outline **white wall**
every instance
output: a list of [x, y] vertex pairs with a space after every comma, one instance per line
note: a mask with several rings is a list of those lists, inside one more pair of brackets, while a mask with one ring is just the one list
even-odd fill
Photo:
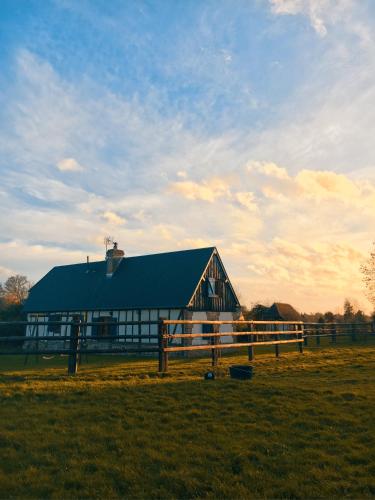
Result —
[[[219, 320], [223, 321], [227, 320], [232, 321], [233, 319], [233, 313], [229, 312], [221, 312], [219, 316]], [[225, 325], [220, 325], [219, 333], [233, 332], [233, 325], [227, 324], [223, 324]], [[231, 335], [227, 335], [229, 336], [225, 336], [221, 337], [221, 342], [224, 343], [229, 343], [233, 342], [233, 336]]]
[[[202, 312], [198, 311], [200, 312], [193, 312], [192, 320], [194, 321], [199, 320], [207, 320], [207, 314], [206, 312]], [[197, 337], [192, 339], [192, 345], [206, 344], [208, 342], [207, 338]], [[202, 325], [196, 324], [197, 325], [193, 325], [192, 332], [193, 333], [202, 333]]]
[[[152, 310], [141, 310], [140, 315], [138, 310], [118, 311], [113, 311], [113, 318], [119, 321], [156, 321], [160, 318], [171, 319], [180, 319], [180, 309], [164, 309], [160, 310], [154, 309]], [[126, 342], [143, 342], [158, 343], [157, 339], [150, 339], [149, 335], [158, 335], [158, 324], [153, 325], [119, 325], [119, 335], [130, 335]], [[26, 336], [37, 336], [54, 335], [48, 332], [48, 325], [41, 325], [37, 329], [29, 324], [26, 329]], [[92, 322], [94, 318], [111, 315], [109, 311], [87, 311], [87, 322]], [[40, 314], [39, 315], [27, 314], [28, 321], [33, 322], [37, 320], [41, 322], [48, 322], [48, 315]], [[207, 312], [193, 312], [192, 320], [207, 320]], [[183, 329], [183, 325], [170, 325], [169, 330], [170, 333], [182, 333]], [[219, 320], [233, 320], [233, 313], [227, 312], [221, 312], [219, 316]], [[210, 343], [207, 338], [197, 337], [192, 340], [193, 345]], [[61, 325], [61, 336], [70, 336], [70, 325]], [[61, 314], [63, 323], [72, 321], [72, 314], [62, 313], [54, 313]], [[220, 325], [220, 332], [233, 332], [232, 325]], [[193, 325], [192, 333], [202, 333], [202, 325]], [[86, 326], [86, 334], [89, 338], [92, 334], [92, 326]], [[229, 335], [222, 338], [222, 342], [231, 342], [233, 337]], [[174, 344], [182, 343], [182, 339], [175, 339]], [[126, 339], [119, 339], [123, 342]]]
[[[206, 337], [197, 337], [192, 339], [192, 345], [207, 344], [209, 343], [209, 339]], [[230, 321], [233, 320], [233, 312], [221, 312], [219, 315], [219, 320], [223, 321], [228, 320]], [[207, 320], [207, 312], [194, 312], [193, 315], [192, 320]], [[227, 324], [223, 325], [220, 325], [219, 330], [220, 333], [233, 332], [233, 325]], [[221, 343], [231, 343], [233, 340], [233, 336], [230, 335], [221, 337]], [[193, 325], [192, 333], [202, 333], [202, 325]]]

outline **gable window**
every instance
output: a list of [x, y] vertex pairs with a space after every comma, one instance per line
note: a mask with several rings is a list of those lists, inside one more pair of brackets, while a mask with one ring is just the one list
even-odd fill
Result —
[[48, 318], [48, 333], [59, 334], [61, 333], [61, 324], [57, 324], [56, 322], [61, 322], [62, 317], [61, 314], [50, 314]]
[[110, 323], [117, 323], [117, 319], [110, 316], [102, 316], [97, 318], [93, 318], [92, 322], [95, 323], [92, 328], [92, 335], [97, 337], [118, 336], [118, 325]]
[[215, 278], [213, 278], [209, 277], [207, 280], [207, 285], [208, 297], [215, 297], [217, 296], [216, 289], [216, 282]]
[[222, 297], [224, 296], [224, 284], [223, 280], [216, 280], [216, 290], [215, 288], [216, 294], [217, 296]]

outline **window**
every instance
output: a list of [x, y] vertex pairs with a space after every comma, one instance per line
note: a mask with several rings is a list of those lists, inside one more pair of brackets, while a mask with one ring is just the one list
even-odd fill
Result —
[[224, 295], [224, 281], [222, 280], [216, 280], [216, 295], [220, 297], [223, 297]]
[[208, 277], [210, 278], [207, 279], [207, 283], [208, 297], [216, 297], [216, 282], [215, 278]]
[[96, 323], [92, 328], [92, 335], [97, 337], [118, 336], [118, 325], [109, 323], [117, 323], [117, 319], [110, 316], [102, 316], [97, 318], [93, 318], [91, 322]]
[[214, 331], [214, 325], [210, 324], [203, 324], [202, 327], [202, 333], [213, 333]]
[[48, 318], [48, 333], [59, 334], [61, 333], [61, 324], [56, 324], [56, 322], [61, 322], [62, 317], [61, 314], [50, 314]]

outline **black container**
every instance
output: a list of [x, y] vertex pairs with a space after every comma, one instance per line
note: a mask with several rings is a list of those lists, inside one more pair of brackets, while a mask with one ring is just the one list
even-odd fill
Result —
[[247, 379], [251, 379], [253, 375], [253, 367], [248, 365], [234, 365], [229, 368], [230, 376], [232, 378], [244, 380]]

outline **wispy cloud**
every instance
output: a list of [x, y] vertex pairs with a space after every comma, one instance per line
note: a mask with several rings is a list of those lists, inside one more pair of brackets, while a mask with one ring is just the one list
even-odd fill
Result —
[[[14, 48], [13, 71], [1, 95], [0, 137], [2, 185], [0, 189], [1, 230], [0, 249], [0, 277], [16, 270], [36, 279], [54, 265], [84, 260], [88, 252], [92, 258], [103, 258], [103, 235], [112, 234], [129, 255], [217, 244], [232, 278], [247, 303], [277, 299], [291, 302], [302, 309], [335, 308], [346, 296], [361, 295], [360, 263], [370, 246], [375, 215], [375, 158], [371, 147], [375, 88], [373, 82], [375, 51], [364, 7], [354, 9], [354, 2], [272, 0], [269, 4], [234, 8], [220, 1], [216, 8], [195, 8], [189, 12], [197, 29], [187, 22], [180, 33], [157, 24], [146, 7], [137, 18], [144, 32], [132, 23], [132, 15], [101, 13], [98, 6], [67, 1], [57, 4], [70, 19], [78, 20], [93, 48], [99, 32], [108, 61], [104, 61], [103, 52], [92, 50], [97, 76], [80, 55], [78, 72], [64, 65], [65, 45], [35, 50]], [[314, 30], [296, 29], [296, 24], [310, 22]]]
[[363, 21], [359, 20], [356, 14], [362, 10], [360, 4], [354, 0], [269, 0], [272, 12], [277, 15], [302, 15], [308, 18], [312, 27], [320, 37], [325, 37], [330, 27], [334, 27], [338, 24], [346, 30], [358, 36], [362, 42], [368, 42], [370, 38], [370, 32]]
[[170, 191], [178, 193], [190, 200], [202, 200], [212, 202], [228, 193], [228, 186], [224, 179], [217, 178], [212, 178], [199, 183], [187, 180], [185, 181], [175, 182], [170, 185]]
[[125, 219], [114, 212], [110, 211], [107, 211], [103, 213], [103, 217], [108, 223], [116, 226], [119, 225], [123, 225], [126, 221]]
[[73, 158], [64, 158], [57, 163], [57, 168], [61, 171], [70, 171], [75, 172], [84, 170], [84, 167], [77, 162], [78, 161]]

